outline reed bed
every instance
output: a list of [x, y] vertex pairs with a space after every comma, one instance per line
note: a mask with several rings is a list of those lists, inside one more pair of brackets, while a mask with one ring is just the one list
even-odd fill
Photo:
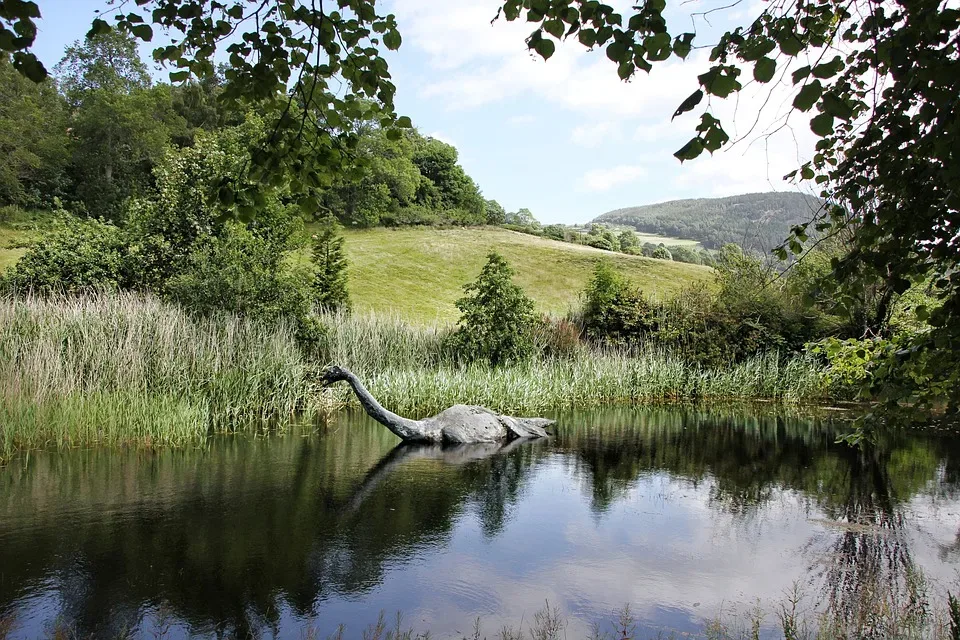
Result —
[[327, 314], [319, 317], [326, 331], [316, 347], [306, 352], [298, 344], [291, 326], [266, 325], [228, 315], [199, 319], [154, 298], [129, 294], [106, 294], [72, 298], [9, 297], [0, 299], [0, 462], [17, 449], [98, 444], [165, 446], [198, 442], [211, 433], [260, 430], [284, 425], [293, 414], [326, 411], [356, 403], [346, 384], [321, 392], [316, 374], [324, 364], [334, 363], [354, 369], [383, 404], [400, 413], [422, 416], [458, 403], [481, 404], [502, 412], [526, 413], [626, 402], [768, 399], [789, 402], [815, 401], [828, 395], [819, 366], [806, 356], [788, 360], [771, 353], [719, 370], [704, 369], [662, 349], [646, 348], [630, 351], [596, 350], [562, 336], [539, 335], [537, 355], [527, 363], [501, 368], [460, 365], [444, 339], [451, 328], [414, 326], [392, 316]]
[[245, 428], [313, 408], [318, 399], [309, 362], [303, 356], [289, 327], [267, 326], [230, 316], [195, 320], [177, 308], [150, 297], [106, 294], [66, 299], [0, 298], [0, 459], [15, 449], [55, 445], [146, 443], [151, 444], [183, 444], [208, 434]]
[[[635, 354], [597, 354], [584, 358], [546, 358], [515, 366], [502, 368], [441, 366], [429, 369], [409, 368], [363, 371], [359, 375], [369, 381], [368, 388], [386, 406], [401, 413], [423, 415], [438, 411], [455, 403], [480, 404], [502, 412], [526, 413], [627, 402], [706, 401], [767, 399], [788, 402], [812, 401], [822, 396], [824, 390], [817, 366], [808, 359], [800, 358], [784, 363], [774, 355], [763, 355], [723, 370], [706, 370], [669, 354], [652, 350]], [[354, 400], [346, 389], [339, 389], [337, 399], [345, 404]]]

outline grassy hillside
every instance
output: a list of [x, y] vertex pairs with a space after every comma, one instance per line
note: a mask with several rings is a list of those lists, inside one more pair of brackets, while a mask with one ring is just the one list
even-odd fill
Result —
[[459, 317], [454, 303], [462, 294], [462, 286], [476, 277], [489, 251], [496, 250], [505, 256], [517, 271], [517, 280], [543, 311], [562, 314], [575, 305], [598, 260], [609, 259], [649, 294], [666, 298], [692, 282], [710, 277], [711, 270], [704, 267], [614, 253], [495, 228], [434, 229], [430, 228], [379, 229], [346, 232], [347, 250], [351, 264], [350, 289], [356, 309], [398, 313], [408, 319], [427, 321], [451, 321]]
[[724, 198], [679, 200], [614, 210], [597, 217], [594, 222], [630, 226], [643, 233], [673, 236], [697, 241], [707, 248], [715, 249], [726, 243], [732, 242], [753, 250], [767, 252], [782, 242], [789, 233], [792, 225], [809, 221], [822, 202], [818, 199], [798, 192], [769, 192], [735, 196]]
[[[421, 227], [393, 229], [381, 228], [346, 232], [346, 246], [351, 265], [349, 289], [357, 311], [391, 312], [409, 320], [426, 322], [455, 320], [459, 315], [454, 303], [463, 294], [462, 287], [477, 276], [488, 252], [496, 250], [505, 255], [518, 272], [517, 280], [537, 303], [539, 310], [559, 314], [566, 313], [576, 302], [598, 259], [607, 258], [651, 295], [667, 297], [691, 282], [710, 277], [710, 270], [704, 267], [613, 253], [575, 244], [564, 243], [497, 228], [467, 228], [439, 229]], [[36, 235], [37, 231], [0, 224], [0, 272], [12, 266], [26, 250], [21, 245]]]

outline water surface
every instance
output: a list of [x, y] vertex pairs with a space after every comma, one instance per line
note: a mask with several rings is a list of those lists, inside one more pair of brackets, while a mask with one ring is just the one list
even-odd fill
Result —
[[839, 609], [850, 606], [854, 595], [879, 584], [899, 588], [920, 569], [933, 593], [953, 584], [960, 561], [960, 440], [949, 434], [920, 432], [887, 434], [859, 450], [834, 442], [845, 424], [766, 413], [673, 408], [604, 410], [560, 415], [557, 435], [546, 441], [455, 449], [397, 446], [397, 438], [364, 416], [344, 413], [324, 432], [265, 438], [221, 438], [203, 448], [154, 452], [103, 450], [32, 454], [0, 470], [0, 620], [13, 625], [12, 638], [48, 636], [60, 625], [82, 636], [207, 637], [324, 637], [342, 623], [354, 638], [382, 612], [404, 611], [406, 625], [442, 638], [470, 632], [477, 616], [489, 638], [503, 625], [526, 624], [547, 600], [568, 618], [567, 638], [582, 637], [628, 602], [641, 623], [641, 635], [666, 630], [695, 632], [724, 611], [776, 606], [794, 584]]

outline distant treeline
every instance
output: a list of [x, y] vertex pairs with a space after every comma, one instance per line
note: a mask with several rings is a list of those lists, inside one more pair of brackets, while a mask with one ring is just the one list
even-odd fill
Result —
[[[168, 151], [193, 147], [198, 132], [217, 133], [237, 126], [252, 115], [226, 111], [222, 105], [223, 84], [220, 76], [178, 85], [154, 82], [140, 57], [134, 39], [114, 31], [69, 46], [51, 78], [37, 85], [16, 72], [8, 55], [0, 55], [0, 205], [32, 209], [65, 209], [75, 213], [112, 221], [124, 219], [130, 200], [152, 193], [156, 188], [156, 169]], [[505, 212], [495, 201], [485, 201], [476, 183], [462, 170], [456, 148], [408, 128], [398, 140], [391, 140], [377, 120], [330, 124], [333, 128], [352, 130], [356, 135], [356, 149], [334, 151], [343, 155], [342, 169], [316, 188], [320, 212], [333, 214], [346, 226], [415, 224], [499, 224], [505, 222]]]
[[623, 208], [608, 212], [596, 218], [594, 222], [632, 227], [639, 232], [695, 240], [708, 249], [718, 249], [731, 242], [751, 251], [768, 253], [787, 238], [793, 225], [810, 221], [821, 205], [820, 199], [805, 194], [768, 192], [735, 196], [723, 198], [678, 200], [636, 207]]
[[602, 223], [592, 222], [584, 228], [579, 226], [559, 224], [541, 225], [527, 209], [520, 209], [517, 213], [507, 214], [506, 223], [501, 226], [511, 230], [560, 241], [584, 245], [609, 251], [699, 265], [715, 266], [715, 252], [679, 245], [667, 245], [663, 242], [656, 244], [648, 242], [641, 243], [635, 231], [627, 229], [615, 230]]

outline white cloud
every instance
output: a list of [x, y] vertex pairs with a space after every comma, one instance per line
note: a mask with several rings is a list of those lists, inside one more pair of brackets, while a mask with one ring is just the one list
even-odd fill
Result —
[[643, 166], [635, 165], [620, 165], [606, 169], [596, 169], [586, 172], [582, 179], [583, 188], [589, 191], [605, 191], [622, 184], [633, 182], [647, 175], [647, 170]]

